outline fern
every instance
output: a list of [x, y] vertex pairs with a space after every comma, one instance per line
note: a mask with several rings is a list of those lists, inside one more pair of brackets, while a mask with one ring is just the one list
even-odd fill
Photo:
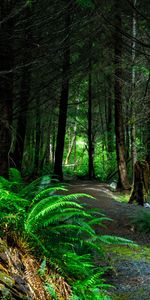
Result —
[[46, 283], [45, 286], [45, 288], [49, 294], [51, 296], [53, 300], [58, 300], [58, 299], [55, 289], [53, 285], [49, 283]]
[[[70, 195], [52, 195], [46, 198], [42, 199], [38, 203], [34, 205], [30, 212], [29, 212], [26, 224], [26, 229], [28, 232], [33, 229], [33, 225], [37, 226], [41, 224], [45, 226], [55, 221], [62, 221], [62, 215], [64, 219], [70, 218], [70, 212], [65, 210], [68, 206], [68, 208], [72, 207], [81, 209], [82, 211], [82, 206], [74, 201], [69, 201], [71, 200], [75, 200], [81, 197], [85, 196], [85, 194], [72, 194]], [[39, 195], [35, 196], [34, 200], [33, 198], [33, 204], [36, 200], [41, 198], [41, 193]], [[47, 192], [42, 191], [42, 195], [45, 195]], [[72, 212], [72, 216], [73, 218], [73, 210]], [[82, 214], [85, 216], [85, 213]], [[76, 213], [75, 209], [74, 213]]]
[[41, 264], [39, 269], [38, 270], [39, 275], [42, 277], [45, 275], [46, 271], [46, 259], [45, 257]]
[[6, 189], [10, 191], [18, 193], [23, 187], [24, 185], [20, 172], [16, 169], [14, 168], [10, 168], [9, 171], [9, 178], [8, 180], [4, 178], [1, 175], [0, 178], [0, 188]]
[[28, 196], [26, 197], [29, 197], [27, 198], [32, 200], [35, 196], [37, 194], [41, 191], [48, 187], [52, 185], [52, 180], [50, 176], [43, 176], [41, 177], [40, 177], [30, 183], [22, 188], [19, 193], [20, 196], [24, 197]]
[[[86, 211], [83, 204], [82, 206], [78, 200], [84, 197], [94, 199], [93, 197], [85, 194], [64, 194], [66, 190], [60, 183], [54, 184], [49, 176], [39, 178], [28, 185], [24, 184], [17, 170], [10, 169], [9, 181], [0, 176], [0, 211], [1, 227], [8, 230], [11, 229], [22, 232], [22, 235], [27, 236], [31, 245], [36, 249], [36, 254], [46, 258], [41, 263], [39, 271], [42, 277], [45, 273], [46, 263], [47, 259], [67, 278], [73, 290], [72, 300], [92, 300], [108, 300], [109, 298], [105, 292], [108, 286], [103, 279], [106, 268], [100, 268], [96, 266], [96, 259], [99, 259], [99, 265], [102, 258], [104, 260], [103, 243], [116, 244], [129, 244], [134, 245], [132, 241], [117, 237], [102, 235], [104, 236], [97, 235], [93, 226], [94, 225], [104, 226], [105, 221], [113, 221], [97, 210]], [[54, 289], [48, 282], [45, 287], [53, 299], [58, 299]], [[63, 195], [58, 195], [61, 191]]]
[[105, 284], [103, 277], [102, 279], [103, 274], [104, 276], [105, 268], [101, 268], [101, 270], [95, 272], [95, 274], [89, 274], [85, 280], [77, 280], [73, 287], [74, 294], [78, 296], [79, 294], [80, 296], [80, 300], [88, 300], [92, 299], [96, 300], [102, 300], [109, 299], [111, 298], [106, 298], [106, 294], [104, 292], [107, 288], [111, 287], [111, 285]]
[[33, 202], [37, 202], [42, 199], [45, 198], [46, 195], [48, 194], [50, 196], [59, 191], [66, 191], [68, 190], [63, 187], [64, 186], [59, 186], [57, 187], [50, 187], [45, 189], [40, 192], [34, 197]]
[[102, 242], [106, 243], [107, 244], [112, 244], [116, 245], [114, 244], [121, 245], [131, 245], [136, 246], [138, 245], [133, 242], [133, 241], [123, 238], [114, 236], [106, 235], [101, 235], [103, 236], [99, 236], [98, 239]]

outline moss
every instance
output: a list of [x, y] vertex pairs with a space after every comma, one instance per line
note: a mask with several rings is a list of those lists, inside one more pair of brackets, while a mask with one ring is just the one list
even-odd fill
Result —
[[[143, 295], [145, 300], [145, 289], [143, 288], [138, 288], [138, 286], [136, 292], [129, 292], [121, 291], [123, 292], [118, 292], [115, 294], [111, 294], [111, 299], [114, 300], [126, 300], [128, 299], [133, 300], [138, 298], [140, 299], [138, 300], [143, 299]], [[149, 299], [150, 299], [150, 298], [146, 298]]]
[[109, 246], [105, 246], [105, 252], [110, 254], [111, 252], [111, 256], [112, 260], [118, 260], [127, 258], [130, 259], [130, 258], [135, 261], [136, 260], [144, 260], [148, 262], [150, 261], [150, 248], [146, 247], [136, 246], [118, 246], [116, 245], [112, 246], [107, 245]]
[[126, 293], [122, 294], [123, 293], [116, 295], [111, 295], [112, 299], [113, 300], [127, 300], [128, 299], [128, 295]]

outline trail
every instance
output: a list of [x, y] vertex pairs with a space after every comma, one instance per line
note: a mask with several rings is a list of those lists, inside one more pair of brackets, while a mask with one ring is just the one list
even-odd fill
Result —
[[97, 228], [98, 234], [106, 234], [118, 236], [133, 240], [136, 243], [141, 246], [136, 248], [132, 248], [128, 246], [123, 246], [119, 247], [114, 246], [108, 247], [109, 258], [114, 269], [109, 279], [111, 284], [116, 287], [112, 294], [113, 300], [150, 300], [150, 236], [136, 232], [135, 232], [131, 222], [134, 216], [138, 215], [141, 211], [146, 209], [139, 206], [131, 205], [129, 203], [117, 202], [118, 194], [110, 191], [108, 185], [106, 185], [95, 182], [85, 181], [81, 182], [76, 181], [68, 184], [68, 189], [70, 193], [83, 193], [90, 194], [97, 199], [84, 198], [79, 201], [86, 203], [88, 208], [97, 208], [114, 220], [111, 222], [107, 222], [107, 228]]

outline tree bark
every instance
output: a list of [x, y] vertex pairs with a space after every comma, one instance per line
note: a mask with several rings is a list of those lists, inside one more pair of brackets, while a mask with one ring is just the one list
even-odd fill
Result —
[[109, 84], [107, 98], [108, 105], [107, 106], [107, 116], [108, 114], [107, 121], [107, 146], [108, 152], [108, 156], [111, 160], [111, 155], [114, 149], [113, 148], [114, 140], [113, 136], [114, 138], [113, 125], [113, 108], [112, 91], [112, 84], [111, 79], [108, 75]]
[[[132, 88], [131, 105], [131, 149], [132, 165], [134, 170], [134, 166], [137, 160], [136, 139], [136, 135], [135, 120], [135, 79], [136, 81], [135, 74], [135, 65], [134, 67], [135, 62], [136, 46], [136, 41], [135, 43], [136, 35], [136, 12], [134, 8], [133, 15], [132, 33], [133, 38], [132, 45], [132, 82]], [[133, 4], [135, 8], [137, 0], [133, 0]], [[134, 176], [133, 178], [134, 181]], [[133, 174], [134, 175], [134, 171]]]
[[130, 205], [131, 204], [135, 201], [140, 205], [144, 206], [145, 201], [146, 202], [148, 194], [150, 177], [150, 172], [148, 163], [145, 161], [136, 161], [135, 165], [134, 166], [134, 182], [133, 187], [129, 201]]
[[[89, 180], [93, 179], [94, 175], [93, 154], [94, 156], [94, 146], [92, 140], [92, 71], [91, 56], [89, 59], [89, 70], [88, 87], [88, 157], [89, 161], [88, 168], [88, 174]], [[90, 42], [90, 44], [90, 49], [92, 46]]]
[[121, 63], [122, 57], [122, 35], [120, 31], [122, 26], [121, 13], [119, 1], [116, 0], [115, 11], [116, 11], [115, 22], [115, 47], [114, 51], [115, 59], [115, 81], [114, 85], [115, 101], [115, 122], [116, 144], [116, 150], [117, 160], [119, 175], [118, 187], [125, 189], [129, 189], [130, 187], [128, 180], [127, 173], [126, 163], [125, 158], [125, 150], [124, 133], [123, 122], [122, 101], [122, 84], [121, 80], [122, 76], [122, 61]]
[[16, 138], [16, 142], [14, 152], [12, 156], [13, 156], [13, 163], [17, 169], [21, 171], [23, 156], [25, 140], [26, 133], [27, 117], [27, 113], [28, 105], [30, 94], [30, 87], [31, 71], [29, 65], [28, 65], [31, 60], [31, 47], [33, 39], [32, 36], [31, 31], [28, 30], [29, 23], [28, 19], [29, 21], [31, 17], [30, 7], [26, 7], [26, 9], [24, 13], [25, 20], [28, 20], [23, 22], [24, 27], [23, 30], [23, 38], [21, 46], [22, 46], [22, 51], [21, 58], [23, 65], [22, 72], [22, 76], [20, 89], [19, 106], [19, 114], [17, 123]]
[[34, 176], [38, 176], [39, 174], [40, 157], [40, 149], [41, 133], [41, 122], [40, 109], [40, 105], [38, 97], [36, 100], [36, 140], [35, 144], [34, 161]]
[[0, 6], [0, 73], [1, 71], [0, 78], [0, 111], [1, 115], [0, 120], [0, 175], [7, 177], [8, 176], [9, 160], [9, 153], [11, 145], [11, 133], [12, 113], [13, 91], [13, 70], [14, 56], [12, 39], [14, 24], [14, 18], [7, 18], [11, 12], [15, 1], [8, 1], [2, 0]]
[[70, 63], [70, 29], [71, 19], [70, 12], [71, 4], [67, 4], [67, 7], [65, 13], [65, 26], [64, 30], [65, 36], [65, 42], [63, 54], [63, 58], [62, 77], [62, 84], [60, 101], [59, 112], [58, 129], [57, 136], [56, 149], [55, 153], [54, 174], [61, 180], [63, 180], [63, 174], [62, 165], [64, 148], [65, 136], [66, 131], [67, 111], [68, 106], [69, 88], [69, 83]]

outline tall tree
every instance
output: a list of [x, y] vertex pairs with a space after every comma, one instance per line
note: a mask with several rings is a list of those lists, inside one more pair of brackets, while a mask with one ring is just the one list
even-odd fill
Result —
[[89, 60], [89, 66], [88, 83], [88, 157], [89, 161], [88, 168], [88, 175], [90, 180], [94, 177], [94, 173], [93, 158], [94, 151], [93, 147], [92, 136], [92, 65], [91, 56], [92, 44], [90, 41], [89, 46], [90, 53]]
[[[136, 82], [135, 73], [135, 68], [136, 42], [136, 34], [137, 36], [136, 30], [137, 32], [136, 25], [136, 6], [137, 0], [133, 0], [133, 4], [134, 8], [133, 12], [132, 29], [132, 37], [133, 35], [132, 44], [132, 87], [131, 104], [131, 150], [132, 164], [134, 169], [134, 164], [136, 163], [137, 159], [136, 142], [136, 136], [135, 119], [135, 86]], [[134, 176], [134, 171], [133, 174]]]
[[63, 49], [63, 57], [62, 78], [62, 83], [59, 110], [58, 130], [57, 137], [55, 156], [54, 173], [54, 174], [58, 176], [61, 181], [63, 178], [63, 174], [62, 165], [63, 159], [64, 145], [66, 128], [67, 114], [68, 103], [69, 91], [69, 82], [70, 62], [70, 35], [71, 17], [72, 1], [69, 2], [71, 3], [67, 3], [66, 6], [65, 12], [64, 37], [65, 41]]
[[21, 78], [20, 89], [19, 97], [18, 110], [18, 116], [16, 132], [16, 140], [14, 152], [12, 156], [13, 156], [13, 163], [17, 169], [21, 171], [23, 156], [25, 140], [26, 133], [27, 117], [27, 112], [30, 94], [31, 84], [31, 66], [30, 66], [32, 54], [31, 56], [31, 49], [33, 41], [31, 30], [28, 29], [28, 26], [30, 26], [31, 20], [31, 9], [28, 5], [23, 11], [21, 15], [23, 21], [21, 24], [22, 33], [20, 48], [21, 46], [20, 57], [19, 59], [22, 66]]
[[[13, 10], [15, 2], [14, 0], [8, 1], [5, 0], [0, 2], [0, 111], [1, 115], [0, 120], [0, 175], [8, 176], [9, 160], [9, 153], [11, 145], [11, 130], [12, 114], [13, 92], [13, 72], [14, 58], [13, 43], [12, 39], [14, 27], [14, 21]], [[12, 14], [9, 18], [8, 16]]]
[[118, 186], [124, 189], [129, 189], [129, 184], [127, 175], [127, 171], [125, 157], [125, 152], [124, 131], [123, 121], [122, 102], [122, 50], [122, 35], [121, 30], [122, 26], [121, 13], [120, 1], [119, 0], [115, 0], [115, 25], [114, 46], [114, 55], [115, 55], [114, 59], [115, 65], [115, 80], [114, 84], [115, 102], [115, 122], [116, 144], [116, 149], [117, 161], [118, 165], [119, 179]]

